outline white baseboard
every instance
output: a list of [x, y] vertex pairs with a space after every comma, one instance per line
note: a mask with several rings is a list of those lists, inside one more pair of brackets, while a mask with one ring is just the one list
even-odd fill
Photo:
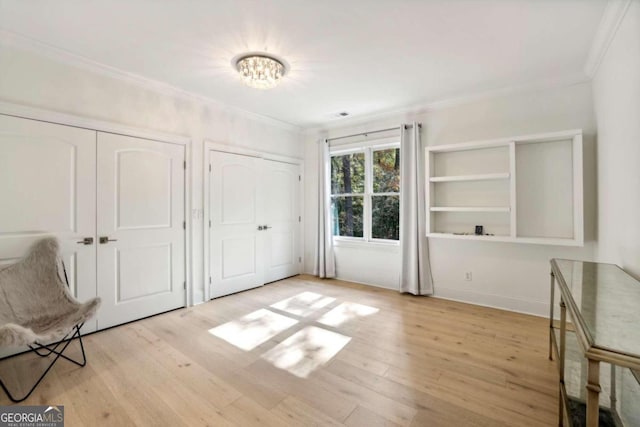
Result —
[[386, 289], [397, 291], [398, 291], [398, 286], [393, 286], [382, 284], [371, 283], [367, 283], [355, 280], [351, 278], [340, 277], [336, 277], [337, 280], [347, 281], [348, 282], [360, 284], [370, 286]]
[[435, 297], [489, 307], [538, 316], [543, 317], [548, 317], [549, 313], [549, 302], [526, 300], [499, 295], [479, 293], [471, 291], [449, 288], [435, 285]]
[[[337, 276], [335, 279], [349, 282], [359, 284], [371, 286], [380, 288], [393, 290], [397, 291], [398, 290], [398, 286], [388, 285], [383, 284], [369, 283], [356, 280], [347, 277]], [[313, 272], [314, 271], [310, 271], [306, 270], [301, 274], [306, 274], [308, 275], [315, 276]]]
[[[436, 283], [434, 297], [461, 302], [482, 306], [505, 310], [542, 317], [548, 317], [549, 313], [549, 302], [545, 301], [534, 301], [521, 299], [499, 295], [481, 293], [439, 286]], [[359, 284], [398, 291], [398, 287], [372, 283], [367, 283], [359, 281], [346, 277], [336, 277], [336, 279]], [[303, 274], [313, 275], [312, 270]]]

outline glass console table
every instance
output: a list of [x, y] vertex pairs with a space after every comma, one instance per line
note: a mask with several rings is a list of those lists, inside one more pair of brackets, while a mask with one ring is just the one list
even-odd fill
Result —
[[[615, 265], [558, 259], [551, 259], [551, 293], [549, 358], [556, 356], [558, 363], [560, 380], [559, 415], [559, 425], [582, 426], [640, 426], [640, 283]], [[560, 322], [554, 321], [554, 298], [555, 282], [559, 287]]]

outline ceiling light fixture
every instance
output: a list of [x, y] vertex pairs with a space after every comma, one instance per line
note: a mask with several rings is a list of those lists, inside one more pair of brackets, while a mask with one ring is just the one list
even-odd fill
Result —
[[242, 57], [236, 61], [236, 68], [240, 75], [243, 82], [248, 86], [259, 89], [269, 89], [275, 87], [280, 81], [285, 74], [286, 68], [282, 62], [272, 57], [261, 54], [251, 54]]

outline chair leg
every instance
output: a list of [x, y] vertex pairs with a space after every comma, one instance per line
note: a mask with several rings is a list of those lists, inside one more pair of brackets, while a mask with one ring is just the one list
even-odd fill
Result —
[[[43, 345], [36, 342], [36, 347], [30, 345], [31, 350], [39, 356], [42, 357], [47, 357], [52, 354], [55, 354], [83, 368], [86, 364], [86, 357], [81, 334], [79, 329], [84, 325], [78, 325], [73, 329], [76, 331], [73, 335], [69, 340], [72, 340], [77, 335], [79, 343], [81, 350], [82, 358], [82, 362], [77, 361], [62, 354], [64, 350], [59, 352], [57, 349], [64, 341], [66, 337], [62, 340], [55, 344]], [[46, 353], [40, 353], [41, 349], [46, 349]]]
[[[75, 331], [71, 337], [65, 342], [66, 337], [65, 337], [55, 345], [52, 349], [47, 346], [36, 344], [40, 347], [34, 348], [30, 346], [35, 353], [42, 357], [52, 354], [52, 353], [57, 355], [51, 362], [32, 387], [24, 396], [19, 398], [14, 396], [7, 388], [2, 380], [0, 378], [0, 386], [4, 391], [12, 402], [17, 403], [21, 402], [28, 398], [44, 378], [60, 357], [64, 358], [82, 367], [86, 365], [86, 357], [80, 331], [81, 325], [74, 327]], [[79, 362], [68, 357], [63, 354], [69, 345], [76, 337], [78, 338], [82, 354], [82, 362]], [[37, 351], [45, 347], [50, 352], [44, 355]], [[64, 345], [60, 351], [55, 350], [64, 342]]]
[[[47, 357], [53, 353], [56, 353], [56, 349], [64, 342], [75, 329], [74, 328], [61, 340], [56, 343], [49, 344], [43, 345], [35, 342], [35, 346], [33, 345], [29, 345], [29, 348], [36, 354], [41, 357]], [[48, 351], [45, 353], [40, 353], [40, 349], [45, 349]]]

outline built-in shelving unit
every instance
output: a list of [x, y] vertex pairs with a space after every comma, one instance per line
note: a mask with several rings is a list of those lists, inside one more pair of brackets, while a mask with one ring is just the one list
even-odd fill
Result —
[[[520, 136], [495, 140], [431, 146], [426, 149], [426, 177], [427, 237], [574, 246], [583, 246], [582, 141], [582, 130], [570, 130], [559, 132]], [[483, 225], [484, 235], [478, 235], [474, 233], [476, 225]]]

